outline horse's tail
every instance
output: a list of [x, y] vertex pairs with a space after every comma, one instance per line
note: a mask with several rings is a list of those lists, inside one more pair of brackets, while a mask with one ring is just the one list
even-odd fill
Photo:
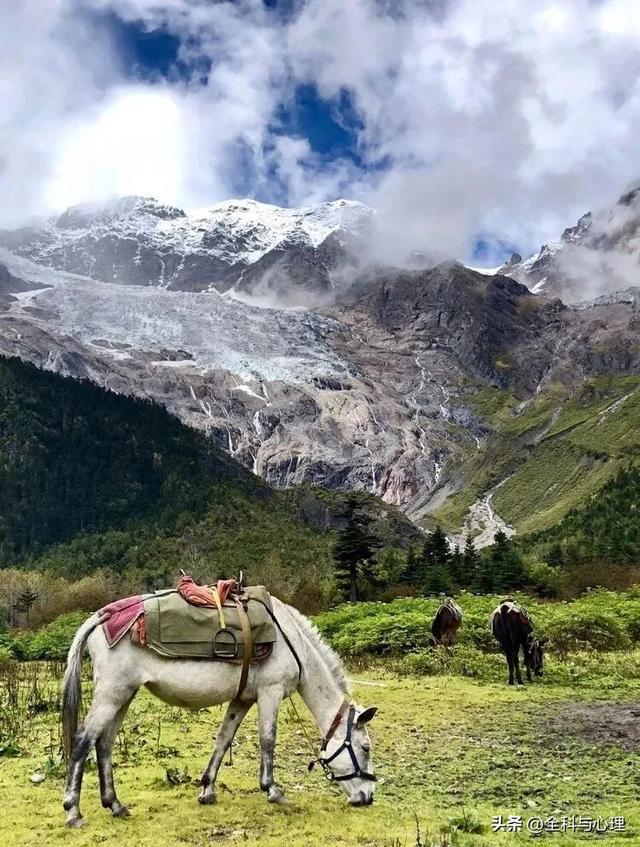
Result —
[[62, 689], [62, 710], [63, 750], [65, 758], [69, 762], [72, 743], [78, 727], [78, 718], [81, 702], [81, 667], [83, 654], [88, 637], [99, 624], [101, 619], [98, 614], [94, 614], [86, 620], [76, 632], [68, 654]]

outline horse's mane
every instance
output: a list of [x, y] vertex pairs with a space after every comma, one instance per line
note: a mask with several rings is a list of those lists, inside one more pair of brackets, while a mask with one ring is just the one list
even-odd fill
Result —
[[342, 691], [346, 694], [348, 693], [348, 683], [344, 667], [342, 661], [338, 655], [323, 638], [314, 624], [294, 607], [288, 604], [283, 604], [305, 636], [309, 639], [327, 665], [332, 675]]

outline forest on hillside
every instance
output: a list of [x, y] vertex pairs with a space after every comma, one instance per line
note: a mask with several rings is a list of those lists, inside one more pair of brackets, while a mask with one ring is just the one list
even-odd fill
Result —
[[640, 563], [640, 530], [636, 512], [640, 491], [640, 470], [630, 465], [583, 505], [550, 529], [517, 540], [498, 534], [493, 545], [479, 552], [470, 536], [461, 548], [451, 546], [440, 526], [425, 535], [396, 510], [371, 495], [300, 488], [278, 493], [214, 446], [205, 435], [187, 427], [167, 411], [149, 401], [108, 392], [88, 382], [66, 379], [11, 358], [0, 361], [0, 624], [36, 625], [75, 609], [92, 609], [116, 596], [170, 585], [182, 568], [207, 581], [243, 571], [251, 582], [266, 582], [274, 591], [307, 611], [318, 611], [341, 599], [370, 600], [465, 591], [481, 593], [528, 588], [543, 596], [573, 596], [589, 586], [624, 587], [637, 579]]

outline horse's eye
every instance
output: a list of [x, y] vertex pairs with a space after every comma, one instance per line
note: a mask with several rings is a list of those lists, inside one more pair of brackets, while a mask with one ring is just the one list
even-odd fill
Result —
[[371, 745], [370, 744], [365, 742], [365, 743], [362, 744], [362, 748], [364, 752], [368, 753], [371, 749]]

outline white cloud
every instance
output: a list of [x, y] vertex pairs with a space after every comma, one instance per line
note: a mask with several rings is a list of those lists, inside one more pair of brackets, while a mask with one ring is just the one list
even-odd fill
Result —
[[54, 208], [63, 208], [84, 201], [88, 197], [95, 201], [106, 200], [115, 195], [131, 194], [152, 195], [170, 203], [183, 188], [186, 145], [185, 130], [179, 105], [168, 90], [129, 87], [116, 90], [97, 112], [67, 127], [50, 179], [45, 188], [45, 205]]
[[[29, 0], [22, 4], [4, 4], [0, 13], [0, 52], [5, 83], [0, 87], [0, 126], [4, 138], [1, 217], [5, 220], [77, 199], [101, 199], [111, 194], [150, 193], [186, 206], [207, 204], [242, 191], [300, 204], [349, 195], [379, 207], [382, 230], [378, 243], [467, 256], [477, 235], [514, 242], [525, 252], [554, 237], [584, 210], [605, 204], [636, 174], [636, 140], [640, 126], [640, 55], [636, 49], [640, 21], [635, 0], [546, 0], [534, 5], [522, 0], [492, 4], [463, 0], [435, 3], [406, 0], [300, 0], [288, 16], [275, 13], [258, 0], [212, 3], [201, 0], [53, 0], [46, 4]], [[164, 25], [183, 39], [181, 59], [194, 67], [204, 58], [213, 61], [207, 84], [182, 80], [156, 85], [127, 82], [113, 47], [82, 12], [113, 10], [127, 20], [144, 20], [149, 28]], [[361, 124], [357, 141], [363, 169], [345, 157], [328, 161], [314, 153], [305, 139], [275, 132], [279, 111], [301, 83], [311, 83], [329, 100], [348, 92]]]

